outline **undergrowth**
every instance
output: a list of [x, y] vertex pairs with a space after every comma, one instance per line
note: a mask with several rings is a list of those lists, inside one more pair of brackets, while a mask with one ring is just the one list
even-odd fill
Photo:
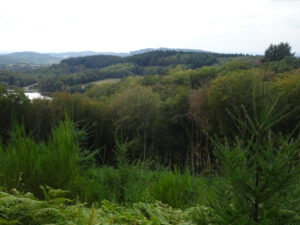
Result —
[[33, 193], [41, 197], [40, 185], [48, 185], [54, 188], [59, 188], [68, 189], [73, 180], [79, 176], [80, 168], [79, 162], [80, 158], [79, 148], [75, 133], [75, 130], [71, 121], [67, 120], [60, 123], [57, 128], [54, 128], [51, 135], [46, 143], [44, 142], [37, 143], [31, 137], [26, 135], [23, 127], [16, 124], [10, 134], [10, 139], [6, 145], [0, 145], [0, 184], [8, 189], [12, 188], [16, 188], [20, 190], [33, 192]]
[[0, 224], [6, 224], [15, 225], [19, 224], [26, 225], [40, 225], [45, 224], [60, 225], [64, 224], [69, 225], [106, 225], [113, 224], [117, 225], [122, 224], [126, 225], [145, 224], [153, 225], [170, 224], [192, 225], [197, 223], [193, 223], [190, 216], [194, 209], [182, 211], [184, 210], [174, 209], [169, 206], [159, 202], [149, 203], [136, 203], [129, 207], [125, 207], [105, 200], [88, 208], [85, 204], [79, 203], [69, 204], [70, 200], [66, 198], [63, 198], [62, 191], [46, 188], [48, 199], [42, 201], [37, 199], [30, 193], [23, 194], [19, 193], [14, 193], [14, 195], [0, 191]]
[[206, 187], [206, 179], [193, 177], [187, 172], [183, 174], [170, 172], [166, 169], [151, 170], [149, 167], [151, 163], [147, 162], [130, 162], [126, 156], [130, 150], [130, 143], [125, 142], [123, 143], [116, 141], [116, 166], [95, 166], [91, 161], [89, 155], [86, 150], [80, 148], [78, 141], [78, 132], [70, 120], [66, 119], [53, 129], [50, 138], [45, 142], [37, 142], [25, 133], [23, 126], [15, 125], [11, 132], [9, 141], [5, 144], [0, 144], [0, 186], [2, 186], [7, 190], [16, 189], [23, 192], [30, 192], [40, 198], [44, 198], [44, 192], [38, 187], [47, 185], [52, 188], [68, 190], [68, 197], [75, 199], [79, 199], [90, 204], [107, 200], [117, 203], [126, 204], [131, 204], [137, 202], [154, 202], [158, 200], [173, 207], [180, 208], [186, 208], [195, 204], [199, 198], [202, 188]]
[[116, 166], [94, 166], [88, 151], [81, 149], [78, 140], [78, 133], [71, 122], [67, 119], [54, 128], [50, 137], [46, 142], [38, 142], [26, 135], [22, 126], [15, 125], [10, 134], [10, 140], [5, 144], [0, 144], [0, 190], [5, 190], [0, 193], [0, 224], [26, 224], [30, 225], [49, 224], [164, 224], [237, 225], [265, 225], [300, 224], [299, 196], [300, 192], [299, 177], [299, 141], [281, 138], [275, 143], [269, 130], [266, 135], [259, 136], [259, 141], [244, 142], [237, 138], [235, 143], [223, 143], [219, 141], [215, 143], [218, 151], [218, 157], [221, 161], [219, 169], [220, 173], [208, 177], [191, 175], [188, 170], [182, 172], [165, 169], [150, 170], [150, 162], [130, 162], [127, 157], [130, 147], [130, 143], [116, 141]]

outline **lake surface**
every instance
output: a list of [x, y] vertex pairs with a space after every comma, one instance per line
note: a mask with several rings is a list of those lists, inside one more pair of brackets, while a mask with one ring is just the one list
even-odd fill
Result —
[[31, 100], [40, 98], [41, 99], [52, 99], [51, 97], [40, 94], [42, 93], [36, 92], [25, 92], [25, 95]]

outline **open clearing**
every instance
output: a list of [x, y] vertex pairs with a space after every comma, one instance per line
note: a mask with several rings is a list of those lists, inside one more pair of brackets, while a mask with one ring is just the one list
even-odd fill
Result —
[[113, 83], [121, 81], [121, 79], [119, 78], [107, 78], [109, 79], [105, 79], [92, 82], [90, 83], [93, 84], [98, 85], [106, 83]]

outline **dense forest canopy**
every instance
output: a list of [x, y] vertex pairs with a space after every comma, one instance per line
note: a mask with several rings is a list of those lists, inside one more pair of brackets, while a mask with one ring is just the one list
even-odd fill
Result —
[[[19, 72], [21, 76], [15, 76], [12, 78], [10, 70], [6, 73], [2, 72], [1, 80], [9, 86], [26, 86], [38, 82], [40, 90], [47, 92], [59, 91], [82, 92], [85, 85], [91, 82], [112, 78], [116, 79], [131, 76], [142, 76], [149, 75], [164, 74], [169, 70], [178, 66], [188, 69], [194, 69], [219, 63], [223, 63], [227, 60], [234, 58], [243, 57], [239, 54], [223, 54], [204, 52], [169, 50], [155, 50], [125, 57], [110, 55], [98, 55], [63, 59], [61, 63], [28, 71]], [[15, 70], [21, 70], [17, 66]], [[8, 78], [11, 81], [7, 82]]]
[[201, 67], [201, 66], [215, 63], [217, 58], [228, 57], [234, 57], [240, 55], [230, 54], [223, 54], [203, 52], [183, 52], [168, 50], [158, 50], [134, 55], [133, 56], [121, 57], [106, 55], [93, 56], [72, 58], [64, 60], [60, 63], [67, 64], [70, 68], [77, 66], [83, 66], [86, 68], [102, 68], [102, 67], [119, 63], [133, 63], [139, 66], [164, 66], [177, 65], [182, 64], [189, 65], [193, 68]]
[[[66, 75], [58, 73], [47, 78], [46, 72], [44, 79], [40, 80], [40, 88], [49, 91], [66, 90], [83, 93], [75, 95], [64, 93], [55, 94], [52, 101], [42, 100], [37, 100], [21, 106], [29, 110], [21, 115], [12, 111], [14, 118], [25, 117], [31, 120], [29, 115], [39, 118], [27, 124], [27, 119], [22, 119], [30, 131], [40, 138], [46, 137], [50, 131], [51, 125], [64, 116], [66, 112], [83, 127], [87, 127], [91, 132], [86, 143], [89, 148], [113, 148], [115, 136], [124, 138], [133, 141], [135, 150], [131, 153], [131, 158], [154, 158], [164, 164], [185, 166], [196, 157], [202, 158], [193, 164], [193, 170], [201, 171], [204, 167], [214, 164], [214, 157], [210, 151], [211, 145], [206, 138], [206, 134], [216, 134], [228, 137], [234, 137], [239, 131], [231, 120], [231, 116], [227, 111], [241, 115], [240, 106], [246, 107], [252, 114], [253, 85], [263, 85], [265, 89], [272, 93], [285, 94], [282, 90], [281, 84], [287, 85], [289, 79], [296, 79], [299, 66], [299, 59], [289, 55], [281, 60], [264, 62], [260, 58], [252, 56], [228, 55], [223, 54], [168, 51], [154, 51], [127, 57], [109, 56], [92, 56], [66, 59], [60, 64], [49, 67], [48, 71], [69, 71]], [[17, 85], [22, 86], [36, 82], [39, 78], [33, 79], [34, 75], [2, 72], [0, 78], [7, 85]], [[101, 78], [123, 78], [120, 82], [112, 83], [82, 85]], [[9, 129], [11, 113], [4, 113], [1, 132]], [[112, 165], [114, 153], [106, 151], [104, 155], [98, 158]], [[229, 58], [221, 63], [216, 64], [218, 57]], [[281, 125], [288, 132], [289, 119], [286, 118], [287, 123]], [[3, 106], [2, 109], [13, 110], [12, 106]], [[197, 147], [191, 144], [200, 140], [201, 144]], [[135, 76], [142, 75], [146, 71], [150, 74], [146, 76]], [[281, 104], [291, 107], [288, 102]], [[82, 72], [76, 72], [72, 70], [82, 70]], [[201, 153], [194, 149], [202, 149]], [[41, 112], [47, 112], [47, 117]], [[40, 122], [35, 124], [36, 120]]]
[[46, 68], [39, 69], [31, 72], [37, 76], [42, 77], [40, 88], [44, 91], [59, 91], [64, 90], [73, 91], [82, 91], [82, 85], [91, 82], [108, 78], [119, 78], [126, 77], [130, 75], [142, 76], [147, 75], [163, 74], [170, 69], [180, 65], [186, 68], [193, 69], [218, 63], [220, 59], [227, 59], [242, 56], [238, 54], [223, 54], [204, 52], [183, 52], [172, 50], [157, 50], [125, 57], [106, 55], [100, 55], [65, 59], [59, 64]]

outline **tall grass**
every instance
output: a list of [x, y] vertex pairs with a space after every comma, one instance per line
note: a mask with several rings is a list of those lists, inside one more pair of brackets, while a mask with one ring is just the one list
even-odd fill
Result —
[[187, 171], [182, 174], [175, 170], [174, 172], [170, 172], [166, 171], [160, 176], [160, 178], [151, 185], [148, 190], [150, 195], [154, 199], [160, 200], [164, 203], [176, 208], [185, 208], [190, 207], [197, 204], [200, 200], [202, 204], [207, 202], [199, 196], [207, 194], [208, 190], [207, 179], [205, 178], [194, 177]]
[[[127, 155], [130, 150], [130, 143], [125, 142], [123, 143], [116, 141], [116, 147], [115, 151], [116, 157], [116, 167], [110, 167], [106, 166], [89, 168], [82, 172], [82, 176], [77, 179], [73, 187], [74, 192], [78, 193], [83, 200], [89, 202], [107, 200], [119, 203], [132, 203], [142, 201], [149, 201], [149, 196], [147, 193], [148, 186], [152, 184], [156, 180], [158, 180], [161, 174], [161, 171], [154, 171], [149, 169], [147, 163], [140, 162], [138, 163], [133, 163], [128, 160]], [[80, 184], [84, 183], [84, 185]]]
[[10, 134], [10, 138], [9, 143], [5, 146], [0, 144], [0, 183], [5, 186], [9, 188], [28, 189], [26, 188], [37, 186], [41, 183], [36, 179], [40, 169], [38, 161], [40, 157], [41, 149], [42, 145], [37, 145], [33, 140], [25, 135], [24, 128], [15, 124]]
[[79, 152], [79, 148], [72, 123], [68, 120], [59, 123], [58, 127], [52, 130], [52, 134], [47, 143], [37, 143], [30, 137], [25, 135], [23, 126], [15, 125], [10, 133], [10, 139], [6, 145], [0, 145], [0, 184], [8, 188], [16, 188], [23, 191], [30, 191], [40, 196], [41, 194], [40, 185], [48, 185], [55, 188], [61, 188], [68, 189], [70, 184], [79, 174], [80, 169], [79, 164], [80, 155]]
[[77, 142], [75, 130], [72, 123], [68, 120], [60, 123], [57, 128], [54, 129], [48, 142], [44, 149], [40, 159], [41, 167], [40, 173], [41, 171], [42, 184], [47, 184], [47, 181], [54, 188], [60, 188], [65, 187], [71, 183], [79, 174], [80, 170], [80, 152], [79, 143]]
[[78, 179], [74, 185], [73, 191], [79, 194], [83, 200], [89, 202], [107, 200], [114, 202], [126, 204], [137, 202], [154, 202], [158, 200], [171, 206], [177, 208], [186, 208], [195, 205], [200, 200], [202, 204], [207, 203], [207, 200], [204, 196], [207, 196], [209, 191], [208, 183], [208, 179], [206, 178], [193, 177], [188, 171], [182, 174], [178, 171], [172, 172], [165, 169], [150, 170], [149, 167], [152, 164], [143, 162], [135, 163], [129, 162], [127, 155], [130, 150], [130, 143], [123, 143], [117, 142], [115, 151], [117, 164], [116, 167], [109, 167], [105, 166], [96, 168], [91, 168], [85, 171]]
[[104, 166], [98, 167], [81, 163], [84, 158], [78, 142], [78, 134], [70, 120], [66, 119], [53, 129], [50, 137], [47, 142], [37, 142], [31, 137], [26, 135], [23, 127], [16, 124], [10, 133], [10, 138], [7, 144], [0, 144], [0, 185], [10, 189], [16, 188], [18, 191], [31, 192], [40, 197], [44, 197], [43, 190], [39, 186], [48, 186], [52, 188], [59, 189], [68, 190], [73, 198], [78, 197], [82, 200], [90, 203], [105, 200], [125, 204], [129, 204], [137, 202], [154, 202], [157, 200], [177, 208], [185, 208], [194, 205], [208, 189], [205, 178], [197, 178], [188, 173], [171, 172], [164, 169], [150, 170], [148, 163], [143, 162], [133, 163], [128, 160], [127, 155], [130, 150], [130, 143], [126, 143], [116, 142], [116, 166], [112, 167]]

